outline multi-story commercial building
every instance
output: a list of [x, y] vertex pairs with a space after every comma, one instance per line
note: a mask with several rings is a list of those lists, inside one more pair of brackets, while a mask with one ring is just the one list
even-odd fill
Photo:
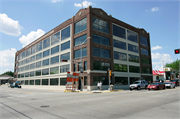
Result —
[[[149, 34], [144, 29], [136, 28], [109, 15], [101, 9], [89, 7], [88, 8], [82, 9], [78, 11], [76, 15], [66, 21], [39, 38], [22, 49], [16, 52], [14, 74], [15, 79], [19, 80], [23, 85], [28, 86], [33, 86], [50, 87], [55, 86], [64, 89], [66, 84], [67, 71], [79, 73], [79, 71], [81, 64], [81, 43], [85, 42], [82, 46], [82, 65], [84, 69], [83, 76], [83, 81], [82, 83], [83, 89], [88, 89], [90, 90], [97, 89], [97, 82], [102, 80], [103, 89], [107, 89], [109, 84], [107, 73], [108, 68], [112, 70], [111, 82], [117, 88], [123, 88], [127, 87], [136, 80], [144, 79], [150, 82], [153, 80], [152, 73], [151, 51], [150, 44], [150, 39]], [[70, 60], [67, 62], [62, 62], [61, 59], [65, 59]], [[78, 81], [79, 87], [81, 86], [80, 81]], [[90, 40], [86, 38], [91, 37]]]

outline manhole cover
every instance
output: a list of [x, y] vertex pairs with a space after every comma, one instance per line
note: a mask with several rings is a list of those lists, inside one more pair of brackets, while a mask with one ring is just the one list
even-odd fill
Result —
[[43, 105], [45, 106], [40, 106], [43, 108], [50, 107], [47, 105]]

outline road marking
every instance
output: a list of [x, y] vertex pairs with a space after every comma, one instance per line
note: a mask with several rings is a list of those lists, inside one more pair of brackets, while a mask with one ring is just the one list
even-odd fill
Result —
[[0, 90], [12, 91], [17, 92], [26, 93], [33, 94], [33, 92], [20, 91], [14, 90], [10, 90], [2, 89]]

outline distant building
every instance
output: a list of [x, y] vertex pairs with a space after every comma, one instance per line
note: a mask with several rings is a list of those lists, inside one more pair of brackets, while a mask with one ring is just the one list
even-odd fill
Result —
[[7, 83], [12, 84], [13, 82], [13, 80], [14, 78], [8, 75], [3, 75], [1, 76], [0, 77], [0, 85]]
[[[103, 85], [102, 89], [108, 89], [109, 82], [107, 74], [108, 67], [112, 72], [111, 83], [113, 83], [116, 88], [126, 88], [132, 83], [136, 80], [144, 79], [149, 82], [153, 82], [152, 68], [151, 53], [150, 40], [149, 33], [143, 29], [134, 27], [113, 17], [105, 12], [101, 9], [97, 8], [92, 8], [90, 5], [88, 8], [82, 9], [77, 12], [76, 15], [66, 21], [39, 38], [22, 49], [16, 52], [15, 56], [15, 60], [14, 77], [16, 79], [26, 86], [32, 86], [51, 87], [55, 86], [61, 88], [59, 89], [64, 89], [66, 84], [67, 71], [79, 73], [79, 71], [81, 64], [81, 43], [85, 41], [88, 37], [92, 37], [82, 45], [82, 54], [83, 60], [82, 65], [84, 69], [83, 76], [83, 89], [94, 90], [92, 89], [97, 89], [97, 82], [101, 80]], [[73, 62], [62, 62], [61, 59], [67, 59]], [[77, 83], [79, 88], [81, 84], [79, 80]]]

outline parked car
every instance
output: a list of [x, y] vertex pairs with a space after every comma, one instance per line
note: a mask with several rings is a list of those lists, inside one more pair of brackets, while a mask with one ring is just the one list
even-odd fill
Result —
[[179, 86], [179, 80], [175, 79], [174, 79], [169, 82], [171, 82], [175, 84], [175, 86]]
[[165, 82], [165, 87], [168, 88], [175, 88], [175, 84], [171, 82]]
[[165, 89], [165, 84], [160, 82], [153, 82], [153, 83], [148, 85], [147, 89], [149, 90], [154, 89], [154, 90]]
[[18, 81], [15, 82], [9, 86], [12, 88], [21, 88], [20, 82]]
[[139, 90], [143, 88], [146, 89], [148, 85], [148, 82], [145, 80], [138, 80], [140, 81], [135, 81], [134, 83], [129, 86], [129, 88], [132, 92], [133, 89], [135, 89]]

